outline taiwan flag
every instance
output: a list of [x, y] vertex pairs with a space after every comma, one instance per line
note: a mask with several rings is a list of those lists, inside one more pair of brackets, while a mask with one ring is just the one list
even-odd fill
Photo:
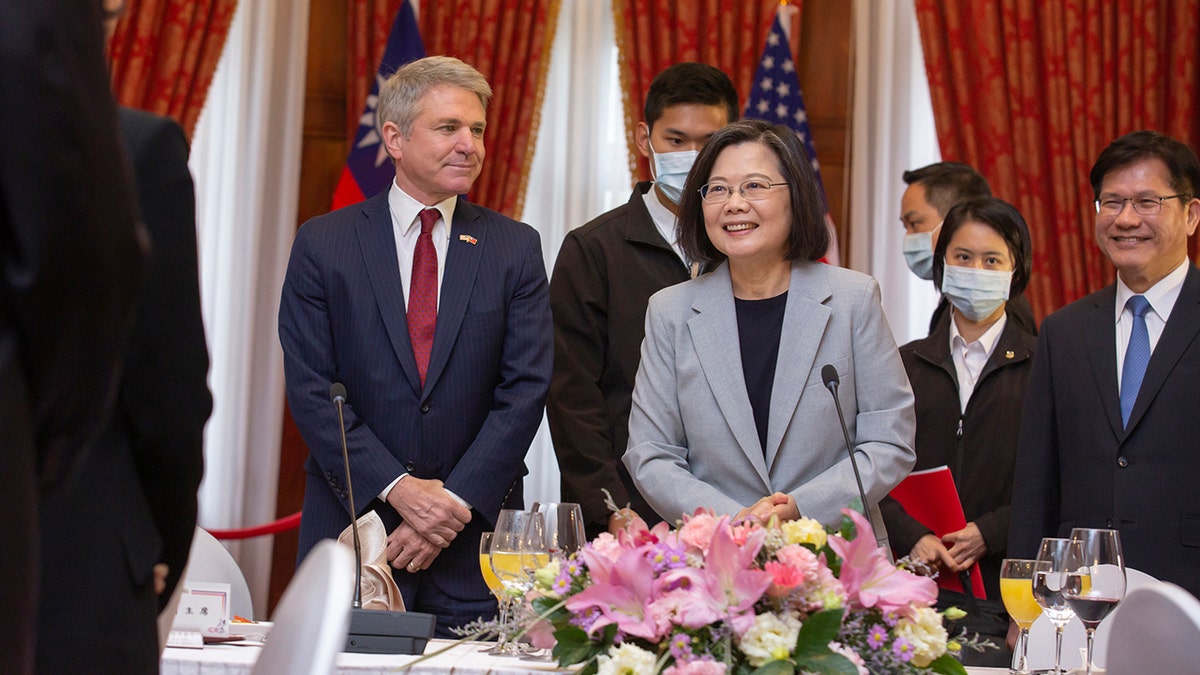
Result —
[[816, 176], [826, 215], [826, 222], [830, 232], [830, 246], [823, 260], [838, 266], [839, 258], [836, 231], [828, 208], [828, 204], [798, 76], [780, 14], [794, 8], [784, 7], [779, 10], [768, 33], [761, 60], [758, 65], [752, 87], [744, 113], [745, 118], [758, 119], [788, 127], [798, 136], [807, 152]]
[[402, 65], [425, 56], [425, 51], [411, 4], [408, 0], [403, 0], [390, 31], [385, 52], [366, 102], [350, 153], [334, 193], [332, 205], [334, 209], [356, 203], [385, 189], [395, 177], [394, 165], [386, 150], [376, 124], [376, 110], [380, 86], [385, 79]]

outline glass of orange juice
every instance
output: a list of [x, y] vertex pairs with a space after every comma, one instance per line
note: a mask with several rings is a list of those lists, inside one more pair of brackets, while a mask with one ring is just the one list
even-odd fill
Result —
[[[503, 591], [503, 585], [493, 569], [491, 559], [493, 536], [493, 532], [485, 532], [481, 534], [479, 554], [480, 569], [485, 583], [499, 602], [499, 612], [498, 622], [502, 635], [498, 636], [503, 643], [503, 632], [506, 628], [508, 620], [509, 606], [508, 598]], [[480, 650], [492, 654], [500, 654], [499, 645]]]
[[1037, 564], [1037, 560], [1019, 559], [1004, 559], [1001, 568], [1000, 589], [1003, 602], [1007, 611], [1020, 630], [1018, 649], [1014, 653], [1015, 664], [1010, 668], [1010, 675], [1026, 675], [1030, 673], [1027, 660], [1028, 635], [1030, 627], [1042, 612], [1042, 608], [1035, 599], [1033, 593], [1033, 577]]

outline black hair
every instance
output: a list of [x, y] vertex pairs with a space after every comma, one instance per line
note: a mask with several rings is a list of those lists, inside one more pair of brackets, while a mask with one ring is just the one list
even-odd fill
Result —
[[1032, 249], [1030, 233], [1026, 222], [1018, 210], [1011, 204], [998, 198], [986, 196], [969, 198], [956, 203], [946, 215], [935, 248], [933, 262], [933, 281], [940, 292], [944, 272], [946, 251], [957, 230], [969, 223], [978, 223], [991, 228], [1006, 242], [1013, 265], [1013, 272], [1009, 295], [1010, 299], [1020, 296], [1028, 285], [1032, 266]]
[[829, 236], [823, 203], [817, 184], [815, 172], [800, 140], [790, 129], [758, 120], [742, 120], [724, 127], [715, 134], [700, 152], [687, 179], [679, 207], [677, 226], [678, 241], [690, 260], [706, 263], [720, 262], [727, 257], [712, 244], [707, 234], [700, 188], [707, 183], [718, 155], [728, 147], [749, 143], [761, 143], [775, 154], [789, 195], [792, 219], [785, 260], [817, 260], [824, 256], [829, 246]]
[[1143, 130], [1129, 133], [1117, 138], [1101, 152], [1091, 170], [1089, 176], [1095, 199], [1099, 198], [1104, 178], [1110, 172], [1145, 159], [1159, 159], [1166, 165], [1171, 176], [1170, 184], [1176, 192], [1186, 194], [1189, 198], [1197, 196], [1196, 190], [1200, 185], [1200, 164], [1194, 151], [1184, 143], [1156, 131]]
[[939, 162], [921, 168], [904, 172], [902, 178], [906, 185], [920, 184], [925, 188], [925, 200], [936, 208], [940, 216], [945, 218], [949, 210], [960, 200], [972, 197], [988, 197], [992, 195], [988, 181], [971, 166], [957, 162]]
[[723, 71], [711, 65], [692, 62], [675, 63], [662, 71], [652, 81], [647, 94], [644, 109], [644, 120], [650, 129], [670, 105], [693, 104], [724, 106], [727, 113], [727, 121], [731, 122], [739, 119], [738, 95], [733, 83]]

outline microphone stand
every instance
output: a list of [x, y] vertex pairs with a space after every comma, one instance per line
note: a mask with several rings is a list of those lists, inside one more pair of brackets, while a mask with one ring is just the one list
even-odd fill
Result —
[[361, 547], [358, 530], [343, 412], [343, 406], [346, 400], [346, 388], [339, 382], [334, 382], [330, 391], [331, 400], [337, 407], [347, 490], [350, 506], [350, 516], [356, 562], [354, 599], [352, 604], [351, 617], [345, 652], [364, 653], [418, 655], [423, 653], [428, 641], [433, 635], [437, 617], [426, 613], [362, 609], [361, 603]]
[[[849, 435], [843, 411], [837, 393], [840, 382], [840, 377], [835, 367], [831, 364], [826, 364], [822, 369], [822, 378], [825, 386], [830, 392], [834, 402], [841, 428], [862, 504], [862, 513], [871, 522], [870, 508], [863, 485], [860, 472], [857, 466], [854, 455], [854, 447]], [[881, 538], [880, 533], [876, 532], [876, 544], [887, 551], [890, 559], [891, 555], [890, 547], [887, 542], [886, 534]]]

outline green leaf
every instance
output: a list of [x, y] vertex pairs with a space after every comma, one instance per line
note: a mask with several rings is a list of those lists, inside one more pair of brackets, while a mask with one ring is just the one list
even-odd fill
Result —
[[564, 666], [576, 664], [587, 660], [595, 653], [599, 651], [598, 646], [591, 642], [585, 632], [578, 627], [568, 626], [555, 631], [554, 635], [557, 642], [552, 651], [559, 664]]
[[802, 624], [797, 641], [795, 651], [797, 655], [809, 653], [820, 653], [829, 651], [827, 646], [829, 642], [836, 640], [839, 632], [844, 614], [844, 608], [825, 610], [810, 615]]
[[846, 657], [832, 651], [827, 647], [823, 647], [823, 653], [810, 652], [801, 656], [797, 654], [795, 672], [809, 672], [820, 675], [858, 675], [858, 667]]
[[967, 671], [959, 660], [949, 653], [945, 653], [940, 657], [932, 662], [929, 667], [930, 671], [944, 675], [967, 675]]

